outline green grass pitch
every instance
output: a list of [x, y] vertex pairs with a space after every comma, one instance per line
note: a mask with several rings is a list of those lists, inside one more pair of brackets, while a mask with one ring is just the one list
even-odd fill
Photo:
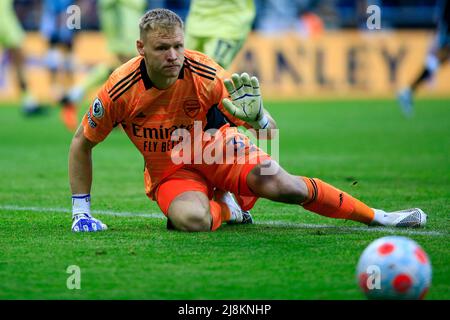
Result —
[[[329, 219], [308, 212], [300, 207], [259, 200], [252, 212], [257, 224], [246, 226], [225, 226], [212, 233], [193, 233], [169, 232], [156, 205], [147, 199], [143, 190], [143, 160], [124, 134], [117, 130], [103, 143], [94, 149], [94, 180], [92, 190], [92, 212], [110, 227], [107, 232], [88, 234], [71, 233], [70, 192], [68, 185], [67, 158], [71, 135], [61, 124], [56, 108], [45, 118], [23, 118], [15, 106], [0, 106], [0, 299], [363, 299], [355, 281], [355, 269], [360, 253], [373, 239], [392, 234], [405, 235], [417, 241], [429, 255], [433, 268], [433, 280], [427, 299], [450, 299], [450, 219], [450, 180], [450, 100], [421, 100], [417, 101], [416, 115], [411, 119], [403, 118], [395, 102], [387, 100], [306, 102], [266, 102], [266, 106], [276, 119], [280, 128], [280, 164], [293, 173], [320, 178], [352, 194], [372, 206], [388, 210], [419, 207], [429, 214], [429, 222], [426, 228], [412, 231], [371, 228], [349, 221]], [[81, 268], [81, 290], [70, 290], [66, 288], [67, 267], [75, 264]]]

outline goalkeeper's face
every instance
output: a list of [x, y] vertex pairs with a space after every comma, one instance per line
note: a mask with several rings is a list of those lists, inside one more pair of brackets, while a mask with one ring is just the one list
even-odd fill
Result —
[[148, 74], [152, 80], [160, 80], [173, 78], [177, 79], [184, 62], [184, 31], [179, 27], [177, 26], [170, 29], [165, 29], [159, 28], [155, 30], [148, 31], [144, 34], [142, 39], [137, 41], [137, 47], [140, 54], [145, 57]]

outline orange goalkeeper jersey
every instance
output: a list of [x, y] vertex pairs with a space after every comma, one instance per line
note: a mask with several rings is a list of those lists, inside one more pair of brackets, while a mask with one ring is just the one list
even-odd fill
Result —
[[85, 137], [93, 142], [102, 142], [116, 125], [121, 125], [129, 138], [144, 157], [145, 165], [152, 182], [151, 190], [165, 177], [176, 171], [181, 165], [174, 165], [171, 159], [171, 151], [174, 146], [175, 142], [171, 141], [171, 133], [177, 129], [185, 129], [192, 131], [195, 121], [201, 121], [203, 130], [220, 127], [228, 122], [232, 125], [250, 127], [247, 123], [234, 117], [225, 110], [221, 102], [223, 98], [229, 96], [223, 82], [224, 77], [228, 75], [225, 70], [204, 54], [195, 51], [185, 50], [185, 61], [177, 80], [169, 89], [161, 90], [154, 87], [147, 73], [144, 59], [140, 56], [132, 59], [114, 71], [98, 93], [97, 97], [91, 105], [82, 122]]

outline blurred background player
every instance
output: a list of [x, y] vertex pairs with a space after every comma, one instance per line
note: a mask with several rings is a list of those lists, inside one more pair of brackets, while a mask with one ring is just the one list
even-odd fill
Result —
[[38, 104], [35, 98], [30, 92], [28, 83], [25, 74], [25, 57], [21, 48], [21, 46], [24, 41], [24, 32], [18, 20], [13, 7], [13, 0], [0, 0], [0, 47], [6, 50], [10, 54], [11, 61], [16, 73], [16, 79], [21, 92], [21, 96], [22, 110], [25, 115], [36, 115], [45, 113], [46, 108]]
[[64, 92], [72, 85], [73, 79], [73, 57], [72, 53], [74, 30], [67, 27], [67, 21], [68, 17], [67, 8], [74, 4], [74, 0], [44, 0], [42, 8], [42, 13], [40, 29], [41, 32], [48, 42], [49, 48], [45, 61], [46, 65], [50, 72], [51, 80], [52, 97], [59, 97], [58, 101]]
[[449, 59], [450, 55], [450, 1], [446, 0], [440, 0], [437, 5], [437, 12], [439, 17], [436, 37], [430, 51], [427, 56], [424, 68], [410, 86], [403, 89], [399, 92], [398, 97], [399, 103], [404, 114], [409, 117], [413, 115], [413, 96], [418, 87], [426, 80], [430, 79], [435, 74], [439, 67]]
[[139, 29], [136, 23], [144, 13], [148, 3], [144, 0], [98, 0], [98, 11], [101, 30], [106, 39], [108, 51], [114, 54], [116, 61], [112, 64], [100, 64], [93, 69], [83, 82], [74, 87], [65, 95], [61, 101], [62, 107], [62, 119], [67, 128], [72, 131], [76, 129], [78, 124], [77, 111], [76, 105], [81, 102], [86, 93], [90, 90], [97, 87], [106, 81], [110, 73], [117, 67], [137, 55], [135, 42], [139, 37]]
[[186, 21], [186, 48], [202, 52], [212, 58], [225, 69], [229, 68], [233, 60], [243, 45], [248, 35], [252, 28], [252, 24], [255, 17], [256, 11], [253, 0], [191, 0], [189, 12]]

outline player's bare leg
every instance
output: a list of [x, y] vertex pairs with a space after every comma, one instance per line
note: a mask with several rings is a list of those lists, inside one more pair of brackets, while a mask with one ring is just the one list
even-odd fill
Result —
[[[258, 196], [275, 201], [293, 204], [299, 204], [308, 210], [331, 218], [346, 219], [356, 221], [370, 225], [377, 225], [401, 227], [419, 227], [425, 225], [426, 221], [426, 215], [421, 209], [411, 209], [388, 213], [381, 210], [371, 208], [362, 202], [348, 194], [316, 178], [309, 178], [292, 175], [287, 172], [275, 162], [271, 160], [255, 167], [249, 174], [247, 178], [248, 187]], [[264, 176], [262, 167], [270, 163], [276, 169], [274, 174]]]
[[22, 109], [25, 115], [34, 115], [43, 114], [46, 109], [42, 106], [37, 103], [35, 99], [30, 92], [26, 79], [24, 67], [25, 59], [21, 48], [10, 48], [9, 52], [11, 56], [12, 62], [16, 71], [17, 79], [22, 95]]
[[173, 227], [178, 230], [195, 232], [196, 231], [208, 231], [212, 229], [212, 225], [213, 219], [212, 214], [210, 214], [211, 209], [208, 197], [204, 193], [196, 191], [189, 191], [181, 194], [174, 199], [170, 205], [168, 212], [168, 218]]

